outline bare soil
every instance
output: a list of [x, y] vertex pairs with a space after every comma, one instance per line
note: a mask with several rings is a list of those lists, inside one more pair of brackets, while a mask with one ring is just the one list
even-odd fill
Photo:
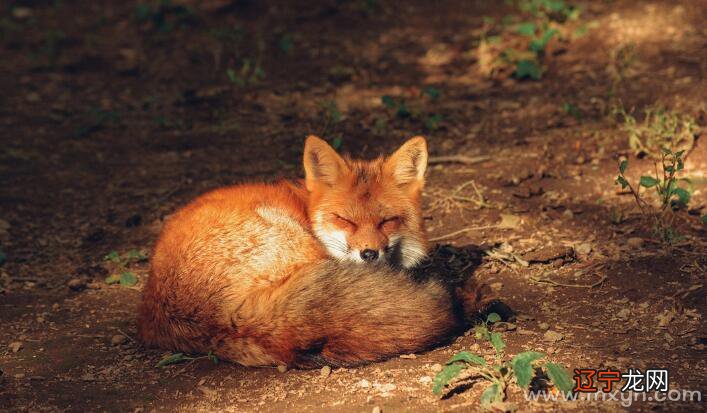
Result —
[[[492, 353], [470, 334], [434, 351], [353, 369], [334, 369], [327, 378], [319, 372], [248, 368], [201, 359], [162, 368], [154, 367], [166, 352], [142, 349], [135, 341], [135, 311], [147, 274], [147, 262], [128, 265], [139, 278], [134, 288], [106, 284], [103, 279], [118, 269], [103, 258], [111, 251], [150, 250], [166, 216], [207, 189], [239, 182], [301, 176], [302, 139], [311, 132], [340, 142], [342, 150], [364, 158], [388, 152], [412, 135], [425, 134], [433, 156], [460, 155], [484, 159], [471, 165], [444, 163], [430, 165], [424, 201], [430, 238], [467, 228], [472, 229], [441, 241], [464, 249], [473, 266], [456, 268], [486, 284], [513, 313], [514, 328], [503, 333], [509, 355], [525, 350], [542, 351], [569, 368], [669, 368], [671, 388], [707, 391], [705, 268], [705, 227], [698, 221], [706, 201], [707, 142], [700, 137], [686, 159], [685, 175], [694, 180], [693, 211], [676, 211], [676, 226], [685, 238], [672, 248], [656, 243], [649, 223], [614, 183], [619, 156], [629, 155], [627, 135], [607, 113], [615, 52], [624, 45], [635, 45], [635, 57], [611, 98], [628, 108], [659, 104], [691, 115], [705, 127], [706, 1], [586, 1], [580, 19], [598, 22], [584, 37], [552, 46], [541, 81], [479, 75], [479, 62], [473, 55], [485, 15], [500, 19], [513, 11], [492, 1], [375, 1], [266, 2], [213, 0], [173, 3], [193, 6], [191, 15], [172, 10], [161, 20], [139, 21], [137, 3], [113, 1], [12, 1], [1, 10], [0, 89], [0, 246], [7, 259], [0, 267], [0, 411], [373, 411], [476, 411], [484, 386], [481, 382], [441, 399], [431, 393], [430, 377], [454, 352], [464, 349], [487, 355]], [[512, 388], [508, 399], [522, 411], [623, 410], [618, 402], [530, 402]], [[436, 126], [418, 116], [398, 117], [382, 105], [381, 96], [404, 97], [424, 113], [442, 115]], [[705, 402], [643, 402], [631, 410], [701, 411]], [[238, 84], [245, 57], [264, 72], [257, 81]], [[653, 161], [630, 156], [631, 178], [653, 171]], [[428, 84], [440, 91], [437, 99], [419, 97]], [[561, 109], [566, 102], [582, 110], [577, 119]], [[503, 247], [506, 260], [484, 253]], [[527, 267], [512, 261], [514, 255], [530, 261]], [[626, 218], [612, 224], [619, 209]]]

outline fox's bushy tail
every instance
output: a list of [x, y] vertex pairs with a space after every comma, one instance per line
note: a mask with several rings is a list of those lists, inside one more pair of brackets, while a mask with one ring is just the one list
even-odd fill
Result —
[[[414, 281], [407, 273], [384, 266], [359, 265], [326, 260], [312, 266], [302, 269], [281, 283], [250, 296], [232, 318], [235, 340], [255, 339], [259, 347], [278, 363], [304, 368], [326, 365], [343, 366], [381, 360], [401, 354], [423, 351], [449, 340], [464, 330], [470, 320], [485, 304], [476, 288], [454, 289], [434, 280]], [[237, 360], [240, 352], [234, 347], [236, 354], [223, 356]]]

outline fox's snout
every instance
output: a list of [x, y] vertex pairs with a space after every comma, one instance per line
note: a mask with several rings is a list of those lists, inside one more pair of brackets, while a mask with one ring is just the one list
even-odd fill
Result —
[[361, 259], [367, 262], [372, 262], [377, 260], [379, 256], [379, 252], [377, 250], [369, 249], [365, 249], [360, 252], [360, 255]]

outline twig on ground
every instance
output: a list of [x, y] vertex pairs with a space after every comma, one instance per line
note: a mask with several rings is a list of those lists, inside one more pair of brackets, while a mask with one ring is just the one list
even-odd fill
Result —
[[429, 241], [434, 242], [456, 237], [463, 234], [467, 232], [479, 230], [490, 229], [499, 227], [496, 225], [488, 225], [490, 226], [473, 227], [465, 228], [460, 230], [454, 231], [450, 233], [436, 237], [430, 238]]
[[598, 286], [602, 284], [607, 279], [607, 275], [602, 275], [600, 279], [596, 282], [590, 285], [584, 284], [570, 284], [562, 283], [552, 280], [548, 278], [539, 278], [532, 275], [529, 279], [534, 282], [539, 283], [544, 283], [549, 284], [555, 286], [563, 287], [586, 288], [590, 289]]
[[428, 158], [428, 164], [455, 163], [459, 163], [467, 165], [471, 165], [481, 163], [487, 161], [491, 159], [491, 157], [486, 155], [471, 157], [463, 155], [448, 155], [446, 156], [434, 156]]

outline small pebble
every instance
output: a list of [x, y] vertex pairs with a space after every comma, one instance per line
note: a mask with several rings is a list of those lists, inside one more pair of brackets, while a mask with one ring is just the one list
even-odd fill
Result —
[[32, 9], [25, 7], [14, 7], [12, 11], [12, 14], [15, 19], [19, 20], [23, 20], [27, 19], [32, 16], [33, 12], [32, 13]]
[[111, 343], [114, 347], [115, 346], [125, 343], [127, 340], [127, 338], [123, 335], [113, 335], [111, 339]]
[[371, 385], [369, 381], [365, 379], [363, 379], [358, 382], [358, 386], [362, 388], [369, 388]]
[[320, 371], [320, 376], [324, 379], [326, 379], [331, 373], [331, 367], [329, 366], [323, 366]]
[[583, 243], [574, 247], [574, 251], [579, 255], [584, 256], [588, 255], [592, 250], [592, 248], [591, 244], [587, 243]]
[[76, 278], [75, 278], [68, 281], [67, 285], [71, 290], [75, 291], [79, 291], [83, 290], [86, 286], [86, 284], [83, 280]]
[[644, 239], [637, 237], [632, 237], [627, 240], [627, 245], [632, 248], [637, 249], [642, 247], [644, 243]]
[[23, 346], [24, 345], [20, 342], [13, 342], [8, 345], [8, 346], [10, 350], [14, 353], [17, 353]]
[[280, 373], [285, 373], [288, 369], [286, 365], [279, 365], [278, 364], [277, 369]]
[[26, 100], [31, 103], [35, 103], [41, 101], [41, 98], [39, 94], [35, 92], [31, 92], [26, 95]]
[[379, 406], [375, 406], [372, 410], [372, 413], [381, 413], [382, 411], [380, 407]]

